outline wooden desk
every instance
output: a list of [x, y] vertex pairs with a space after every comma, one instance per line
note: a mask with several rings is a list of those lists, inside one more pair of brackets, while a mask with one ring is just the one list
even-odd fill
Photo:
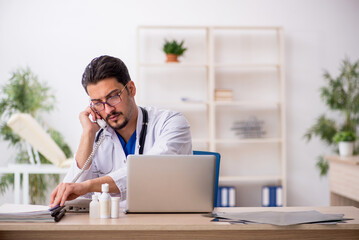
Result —
[[247, 225], [241, 224], [218, 223], [210, 222], [211, 218], [204, 217], [200, 214], [121, 214], [119, 219], [89, 219], [88, 214], [68, 214], [58, 223], [0, 223], [0, 239], [87, 239], [162, 239], [264, 239], [268, 240], [289, 239], [359, 239], [359, 209], [354, 207], [287, 207], [283, 208], [232, 208], [231, 211], [249, 212], [250, 211], [300, 211], [315, 210], [325, 213], [342, 213], [348, 218], [355, 218], [345, 223], [332, 225], [306, 224], [282, 227], [264, 224], [251, 224]]
[[326, 159], [329, 160], [329, 169], [330, 191], [330, 202], [331, 206], [352, 206], [359, 207], [359, 156], [344, 157], [336, 156], [327, 156]]

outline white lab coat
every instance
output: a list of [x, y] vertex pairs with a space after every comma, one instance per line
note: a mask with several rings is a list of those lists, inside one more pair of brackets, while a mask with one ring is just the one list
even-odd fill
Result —
[[[148, 123], [143, 154], [149, 155], [172, 154], [192, 154], [192, 144], [189, 124], [186, 119], [181, 113], [167, 110], [161, 110], [152, 107], [145, 108], [148, 112]], [[113, 179], [121, 193], [120, 195], [122, 201], [126, 199], [127, 170], [126, 161], [126, 157], [124, 151], [116, 133], [112, 128], [109, 127], [101, 133], [106, 135], [103, 142], [99, 147], [97, 152], [89, 169], [84, 172], [76, 182], [82, 182], [86, 180], [108, 175]], [[142, 110], [138, 107], [138, 114], [136, 134], [136, 141], [135, 154], [139, 153], [139, 139], [143, 121]], [[77, 165], [76, 161], [73, 161], [72, 166], [62, 182], [71, 182], [80, 170]]]

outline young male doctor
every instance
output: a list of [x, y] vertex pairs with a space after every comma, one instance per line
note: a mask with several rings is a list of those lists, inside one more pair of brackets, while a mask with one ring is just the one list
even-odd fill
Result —
[[[159, 110], [155, 108], [142, 108], [136, 105], [135, 101], [136, 89], [135, 84], [131, 80], [126, 66], [120, 59], [109, 56], [101, 56], [92, 60], [85, 70], [82, 79], [82, 84], [90, 99], [90, 105], [79, 116], [83, 130], [79, 146], [73, 163], [63, 182], [59, 184], [51, 194], [50, 206], [64, 205], [65, 201], [74, 199], [82, 195], [93, 192], [101, 192], [101, 186], [104, 182], [109, 184], [110, 193], [119, 193], [122, 201], [126, 199], [126, 157], [130, 154], [192, 154], [190, 127], [184, 116], [180, 113], [166, 110]], [[104, 139], [95, 155], [91, 164], [83, 173], [75, 183], [71, 183], [74, 178], [81, 170], [96, 145], [100, 134], [104, 135]], [[104, 119], [109, 126], [103, 130], [94, 121], [97, 119]], [[90, 120], [91, 115], [93, 121]]]

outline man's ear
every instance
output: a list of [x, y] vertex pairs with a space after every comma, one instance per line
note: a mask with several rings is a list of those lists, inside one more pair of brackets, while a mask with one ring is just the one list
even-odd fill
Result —
[[128, 87], [130, 95], [133, 97], [136, 95], [136, 87], [133, 81], [131, 81], [128, 83], [129, 87]]

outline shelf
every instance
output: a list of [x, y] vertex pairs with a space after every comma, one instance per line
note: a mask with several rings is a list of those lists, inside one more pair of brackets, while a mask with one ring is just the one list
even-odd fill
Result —
[[138, 66], [142, 67], [146, 67], [161, 68], [198, 68], [207, 68], [208, 66], [207, 64], [201, 63], [187, 63], [183, 62], [175, 63], [167, 63], [163, 62], [165, 63], [142, 63]]
[[217, 144], [226, 144], [230, 143], [247, 144], [264, 143], [281, 143], [282, 141], [282, 139], [280, 138], [252, 138], [254, 139], [249, 138], [247, 139], [219, 139], [214, 142]]
[[[162, 63], [140, 63], [139, 66], [142, 67], [147, 67], [160, 68], [158, 67], [165, 68], [192, 68], [190, 67], [199, 68], [207, 68], [211, 65], [204, 63], [192, 63], [180, 62], [176, 63], [176, 62], [172, 63], [172, 62], [168, 63], [164, 62]], [[232, 63], [217, 63], [212, 65], [215, 68], [236, 68], [249, 69], [251, 68], [256, 69], [260, 69], [267, 68], [276, 69], [280, 67], [280, 65], [276, 64], [252, 64]]]
[[219, 177], [219, 182], [220, 184], [225, 183], [251, 183], [270, 182], [281, 181], [282, 179], [282, 177], [277, 175], [265, 175], [261, 176], [225, 176]]
[[281, 104], [281, 102], [271, 101], [214, 101], [214, 105], [219, 107], [222, 106], [229, 106], [246, 107], [264, 109], [273, 109], [278, 108]]
[[178, 29], [191, 30], [191, 29], [196, 30], [205, 30], [209, 28], [206, 26], [172, 26], [160, 25], [162, 26], [154, 25], [142, 25], [137, 28], [139, 29], [151, 29], [149, 30], [155, 29], [159, 29], [161, 30], [166, 29], [170, 29], [170, 30], [174, 29]]
[[257, 69], [266, 68], [274, 68], [276, 69], [280, 67], [280, 65], [278, 64], [253, 64], [235, 63], [215, 63], [214, 66], [216, 68], [253, 68]]
[[207, 108], [208, 102], [196, 101], [182, 101], [164, 102], [148, 102], [148, 100], [145, 104], [143, 101], [142, 105], [147, 106], [153, 106], [170, 107], [176, 109], [182, 109], [191, 110], [191, 109], [195, 110], [202, 109], [204, 112]]
[[282, 30], [283, 28], [279, 26], [280, 27], [276, 26], [211, 26], [210, 28], [214, 30], [240, 30], [238, 31], [245, 30], [273, 30], [277, 31], [278, 30]]
[[[191, 124], [193, 150], [203, 150], [220, 153], [222, 157], [221, 166], [224, 172], [229, 169], [228, 176], [221, 176], [219, 180], [221, 184], [281, 184], [283, 188], [283, 204], [286, 205], [286, 151], [285, 104], [284, 41], [283, 28], [279, 26], [140, 26], [138, 30], [138, 45], [137, 68], [139, 83], [143, 83], [146, 92], [141, 99], [141, 104], [163, 108], [172, 109], [183, 113]], [[169, 35], [179, 40], [183, 39], [188, 45], [187, 55], [178, 63], [166, 63], [164, 54], [161, 50], [160, 43]], [[237, 122], [246, 121], [254, 115], [266, 124], [264, 129], [266, 138], [239, 138], [230, 127]], [[232, 89], [232, 101], [216, 101], [216, 89]], [[264, 172], [257, 168], [259, 163], [255, 159], [262, 159], [268, 171]], [[240, 162], [236, 154], [241, 154], [243, 149], [246, 149]], [[184, 97], [195, 101], [181, 101]], [[256, 192], [256, 199], [260, 199], [260, 192]], [[248, 169], [252, 172], [243, 171], [249, 163]], [[247, 176], [240, 176], [244, 173], [253, 175]], [[160, 95], [155, 91], [165, 91]], [[246, 198], [255, 198], [249, 194]], [[221, 95], [220, 91], [217, 96]]]
[[167, 29], [179, 29], [192, 30], [190, 29], [197, 30], [203, 30], [207, 29], [220, 30], [282, 30], [283, 28], [279, 26], [214, 26], [179, 26], [167, 25], [169, 26], [164, 25], [158, 26], [160, 25], [141, 25], [137, 28], [140, 29], [162, 29], [160, 30]]

